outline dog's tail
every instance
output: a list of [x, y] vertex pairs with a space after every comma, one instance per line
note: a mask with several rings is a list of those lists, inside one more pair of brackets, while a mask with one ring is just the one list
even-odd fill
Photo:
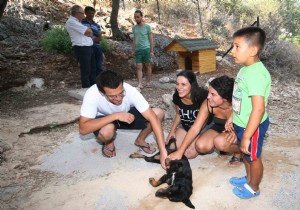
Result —
[[182, 202], [187, 206], [190, 208], [195, 209], [195, 207], [188, 198], [182, 201]]

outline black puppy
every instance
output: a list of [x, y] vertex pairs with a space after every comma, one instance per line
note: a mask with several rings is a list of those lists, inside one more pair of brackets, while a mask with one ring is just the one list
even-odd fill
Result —
[[[187, 206], [194, 209], [195, 207], [191, 202], [189, 198], [191, 196], [193, 188], [192, 185], [192, 171], [188, 160], [184, 155], [181, 160], [174, 160], [166, 159], [166, 166], [169, 166], [165, 175], [164, 175], [157, 181], [153, 178], [148, 179], [150, 183], [154, 188], [166, 182], [170, 186], [166, 188], [162, 188], [157, 191], [155, 195], [161, 198], [167, 198], [171, 201], [176, 202], [183, 202]], [[160, 163], [160, 157], [159, 152], [152, 156], [148, 157], [137, 153], [133, 153], [135, 154], [130, 155], [130, 158], [144, 158], [148, 162]], [[169, 140], [168, 144], [166, 144], [166, 148], [168, 153], [169, 154], [177, 150], [176, 141], [177, 139], [173, 138]]]
[[164, 175], [157, 181], [153, 178], [150, 178], [149, 181], [152, 186], [156, 187], [166, 182], [170, 186], [166, 188], [162, 188], [157, 191], [155, 195], [162, 198], [167, 198], [171, 201], [176, 202], [183, 202], [187, 206], [194, 209], [195, 207], [191, 202], [189, 198], [191, 196], [193, 188], [192, 185], [192, 171], [188, 160], [185, 156], [180, 160], [174, 160], [166, 159], [166, 165], [170, 167], [167, 169], [167, 173]]

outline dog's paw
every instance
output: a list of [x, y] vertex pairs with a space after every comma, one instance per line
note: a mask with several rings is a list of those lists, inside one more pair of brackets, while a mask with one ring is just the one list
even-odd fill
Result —
[[149, 183], [154, 187], [158, 186], [158, 182], [156, 181], [155, 180], [155, 179], [151, 177], [150, 179], [149, 177]]
[[144, 158], [145, 156], [138, 153], [133, 153], [128, 157], [131, 158]]

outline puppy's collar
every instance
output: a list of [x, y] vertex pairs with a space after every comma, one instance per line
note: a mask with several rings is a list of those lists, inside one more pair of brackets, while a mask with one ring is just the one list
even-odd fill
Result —
[[172, 174], [171, 181], [171, 185], [173, 185], [175, 178], [175, 176], [176, 172], [173, 172]]

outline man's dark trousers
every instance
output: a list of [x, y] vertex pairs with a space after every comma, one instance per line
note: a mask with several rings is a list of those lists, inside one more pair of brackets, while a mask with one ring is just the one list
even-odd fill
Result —
[[96, 76], [98, 76], [103, 70], [103, 53], [100, 45], [93, 45], [95, 59], [96, 65]]
[[80, 64], [80, 70], [81, 78], [82, 88], [88, 88], [96, 83], [96, 65], [94, 53], [93, 46], [74, 46], [74, 51], [75, 55], [78, 60]]

